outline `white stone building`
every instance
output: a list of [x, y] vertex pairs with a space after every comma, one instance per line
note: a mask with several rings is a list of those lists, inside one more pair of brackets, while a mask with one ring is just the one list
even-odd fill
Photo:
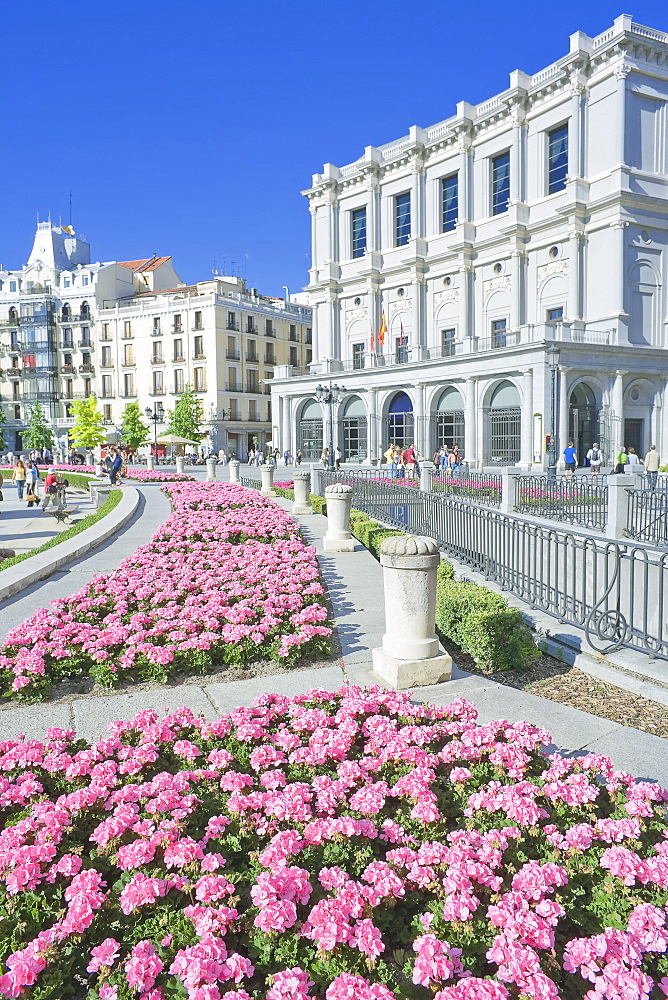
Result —
[[22, 269], [0, 271], [0, 426], [7, 449], [22, 453], [31, 403], [40, 401], [60, 452], [67, 453], [72, 402], [96, 393], [111, 442], [118, 440], [124, 409], [129, 402], [138, 402], [143, 411], [162, 407], [163, 418], [150, 431], [166, 432], [167, 410], [173, 410], [181, 391], [190, 383], [202, 401], [207, 446], [245, 453], [250, 446], [265, 446], [272, 438], [271, 403], [268, 383], [277, 365], [304, 372], [312, 359], [312, 312], [306, 305], [249, 292], [241, 279], [220, 277], [187, 287], [174, 269], [171, 257], [153, 257], [121, 262], [91, 263], [89, 244], [69, 228], [39, 222], [28, 262]]
[[[308, 289], [314, 312], [315, 361], [307, 378], [279, 369], [271, 389], [283, 446], [319, 459], [326, 413], [313, 397], [317, 384], [331, 380], [346, 391], [334, 410], [334, 436], [349, 461], [379, 460], [389, 441], [418, 444], [421, 454], [430, 456], [440, 443], [459, 444], [472, 467], [513, 464], [540, 469], [546, 464], [546, 440], [555, 413], [558, 454], [572, 438], [581, 459], [595, 440], [601, 442], [607, 459], [624, 443], [642, 453], [654, 442], [668, 460], [668, 342], [666, 290], [668, 275], [668, 34], [634, 24], [626, 15], [595, 39], [576, 31], [567, 54], [537, 74], [512, 71], [508, 89], [476, 107], [460, 101], [453, 116], [428, 128], [412, 127], [406, 136], [379, 148], [367, 147], [359, 160], [340, 168], [327, 163], [306, 192], [312, 219], [312, 267]], [[378, 344], [383, 318], [388, 332]]]

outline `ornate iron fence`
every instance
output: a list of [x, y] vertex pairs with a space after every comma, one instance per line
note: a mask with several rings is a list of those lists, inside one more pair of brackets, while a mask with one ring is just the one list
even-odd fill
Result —
[[461, 469], [458, 475], [437, 472], [432, 473], [432, 490], [435, 492], [489, 506], [499, 506], [501, 502], [502, 490], [502, 482], [500, 477], [492, 474], [478, 473], [471, 473]]
[[589, 478], [579, 477], [560, 477], [555, 482], [539, 476], [518, 476], [516, 480], [515, 511], [596, 528], [603, 530], [606, 526], [608, 501], [608, 485], [600, 485]]
[[571, 531], [540, 525], [450, 496], [349, 476], [346, 480], [353, 490], [353, 506], [384, 522], [410, 532], [435, 538], [442, 550], [527, 603], [532, 608], [541, 610], [560, 620], [584, 628], [590, 646], [605, 654], [624, 645], [668, 660], [668, 553], [655, 552], [640, 546], [577, 535]]
[[668, 547], [668, 490], [665, 486], [654, 490], [647, 488], [629, 490], [627, 533], [631, 538], [662, 547]]

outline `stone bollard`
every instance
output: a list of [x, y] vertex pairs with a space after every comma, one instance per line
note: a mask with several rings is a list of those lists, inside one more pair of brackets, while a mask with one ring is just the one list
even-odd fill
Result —
[[276, 497], [277, 495], [273, 488], [274, 472], [274, 467], [269, 465], [263, 465], [261, 468], [261, 480], [262, 484], [260, 492], [263, 497], [270, 498]]
[[422, 463], [420, 471], [420, 490], [423, 492], [433, 492], [433, 487], [432, 474], [433, 466], [427, 463]]
[[237, 459], [233, 459], [229, 461], [229, 483], [240, 484], [240, 463]]
[[372, 653], [375, 673], [396, 690], [435, 684], [451, 679], [452, 660], [449, 654], [442, 652], [435, 631], [436, 590], [437, 570], [440, 559], [438, 545], [429, 537], [401, 535], [385, 539], [382, 543], [380, 560], [383, 570], [386, 627], [381, 648], [373, 648]]
[[328, 525], [326, 533], [323, 539], [323, 550], [331, 552], [354, 552], [355, 542], [349, 529], [351, 504], [352, 500], [352, 487], [341, 483], [334, 483], [326, 487], [325, 492]]
[[153, 456], [148, 456], [147, 459], [147, 470], [154, 470], [155, 466], [155, 460]]
[[322, 474], [323, 470], [322, 465], [311, 464], [311, 491], [318, 496], [323, 496], [322, 485]]
[[308, 471], [295, 470], [293, 474], [294, 490], [294, 499], [292, 513], [296, 515], [306, 515], [314, 513], [309, 500], [310, 492], [310, 485], [311, 477]]
[[206, 460], [207, 475], [205, 481], [210, 482], [216, 481], [216, 459], [210, 458]]
[[607, 493], [607, 517], [605, 533], [608, 538], [615, 539], [621, 539], [628, 536], [628, 521], [630, 501], [630, 494], [637, 488], [637, 479], [630, 480], [624, 475], [611, 474], [606, 477]]
[[185, 474], [185, 458], [182, 456], [176, 456], [175, 463], [176, 461], [176, 474]]

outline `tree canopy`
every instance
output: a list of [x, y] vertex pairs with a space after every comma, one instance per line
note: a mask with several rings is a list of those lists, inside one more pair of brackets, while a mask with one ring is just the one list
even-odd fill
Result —
[[53, 444], [53, 434], [47, 423], [43, 408], [40, 402], [36, 402], [30, 405], [28, 412], [28, 427], [24, 437], [24, 446], [30, 449], [37, 449], [52, 448]]
[[76, 400], [71, 405], [71, 411], [76, 420], [70, 431], [70, 439], [73, 445], [90, 449], [98, 445], [106, 442], [107, 438], [102, 422], [102, 415], [98, 409], [96, 395], [92, 395], [83, 400]]
[[203, 411], [201, 401], [195, 394], [190, 384], [187, 384], [176, 404], [174, 411], [167, 411], [168, 423], [167, 433], [176, 435], [194, 441], [199, 441], [203, 435], [200, 427], [203, 417]]
[[136, 402], [132, 402], [127, 405], [122, 416], [122, 441], [130, 448], [134, 450], [145, 444], [149, 436], [149, 427], [143, 422], [140, 405]]

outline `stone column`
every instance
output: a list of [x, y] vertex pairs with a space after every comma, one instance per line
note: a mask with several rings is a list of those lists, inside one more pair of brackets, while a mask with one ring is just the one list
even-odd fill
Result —
[[522, 134], [524, 126], [524, 117], [520, 110], [516, 109], [512, 115], [512, 146], [510, 168], [510, 203], [514, 204], [522, 201], [523, 195], [523, 161], [523, 149]]
[[209, 458], [206, 460], [207, 476], [207, 481], [210, 482], [216, 481], [216, 458]]
[[628, 318], [625, 308], [626, 254], [626, 245], [625, 236], [626, 222], [620, 221], [612, 224], [613, 245], [612, 250], [612, 298], [613, 312], [618, 314], [618, 344], [628, 344]]
[[368, 394], [368, 424], [367, 428], [368, 452], [368, 458], [372, 465], [378, 463], [380, 459], [378, 437], [377, 402], [377, 389], [371, 388]]
[[175, 462], [176, 466], [176, 474], [185, 474], [185, 458], [182, 456], [176, 456]]
[[383, 570], [386, 628], [381, 647], [372, 650], [374, 670], [387, 684], [396, 689], [435, 684], [451, 679], [452, 661], [448, 654], [441, 652], [435, 632], [436, 576], [440, 558], [437, 543], [429, 537], [400, 535], [383, 540], [381, 547], [381, 563]]
[[424, 383], [417, 383], [414, 385], [415, 391], [415, 399], [414, 418], [415, 422], [414, 433], [414, 443], [418, 452], [418, 457], [424, 457], [427, 453], [427, 449], [424, 440], [425, 434]]
[[522, 318], [521, 302], [522, 292], [522, 269], [523, 255], [520, 250], [513, 250], [511, 257], [511, 298], [510, 325], [511, 331], [518, 331], [521, 324]]
[[624, 437], [625, 432], [624, 423], [624, 379], [625, 371], [617, 370], [614, 374], [614, 380], [611, 395], [611, 404], [612, 416], [617, 434], [614, 444], [614, 454], [610, 456], [610, 460], [614, 463], [615, 456], [619, 451], [621, 446], [625, 444]]
[[568, 180], [581, 177], [581, 107], [584, 88], [578, 81], [571, 84], [570, 119], [568, 133]]
[[518, 478], [522, 473], [520, 469], [505, 467], [501, 469], [502, 493], [499, 508], [500, 513], [511, 514], [514, 512], [517, 500], [517, 494]]
[[615, 70], [615, 74], [617, 83], [616, 94], [616, 111], [615, 116], [617, 124], [616, 147], [616, 154], [617, 162], [620, 166], [625, 163], [625, 139], [626, 117], [626, 80], [630, 72], [630, 67], [622, 64]]
[[379, 187], [378, 177], [370, 172], [367, 175], [368, 190], [366, 210], [367, 214], [367, 224], [366, 228], [367, 238], [367, 252], [375, 252], [377, 249], [377, 242], [376, 237], [377, 227], [376, 218], [377, 214], [376, 207], [376, 192]]
[[420, 465], [420, 490], [423, 492], [433, 492], [433, 483], [432, 479], [433, 467], [431, 460], [427, 460]]
[[[565, 367], [559, 367], [559, 374], [558, 399], [558, 432], [556, 444], [556, 458], [558, 467], [563, 469], [564, 465], [563, 452], [568, 443], [569, 437], [569, 394], [568, 374], [571, 368]], [[550, 372], [548, 367], [548, 381], [550, 377]]]
[[524, 373], [523, 397], [521, 427], [521, 463], [528, 468], [532, 465], [533, 459], [533, 369], [527, 369]]
[[326, 533], [323, 539], [323, 547], [325, 552], [354, 552], [355, 543], [349, 528], [352, 497], [352, 487], [341, 483], [334, 483], [326, 487], [325, 492], [328, 525]]
[[229, 470], [229, 482], [231, 483], [240, 484], [240, 462], [235, 459], [231, 459], [228, 464]]
[[571, 233], [569, 236], [569, 253], [568, 276], [569, 287], [568, 300], [568, 319], [575, 322], [581, 318], [580, 305], [580, 237], [578, 233]]
[[295, 470], [293, 474], [294, 492], [294, 499], [292, 513], [296, 515], [306, 515], [313, 514], [313, 510], [310, 503], [310, 487], [311, 477], [309, 472], [305, 470]]
[[477, 467], [478, 463], [477, 446], [477, 421], [476, 398], [476, 389], [477, 377], [468, 377], [466, 381], [465, 402], [465, 435], [464, 458], [471, 468]]
[[282, 397], [281, 417], [281, 450], [283, 454], [286, 449], [291, 449], [291, 432], [290, 405], [291, 401], [289, 397]]
[[460, 138], [458, 147], [459, 151], [458, 192], [458, 222], [465, 222], [470, 220], [470, 195], [469, 172], [470, 153], [472, 148], [469, 136], [464, 135]]
[[273, 489], [274, 469], [273, 465], [263, 465], [261, 468], [261, 483], [262, 483], [260, 492], [263, 497], [269, 498], [278, 496]]
[[154, 470], [155, 468], [155, 459], [153, 455], [149, 455], [147, 458], [147, 470]]

